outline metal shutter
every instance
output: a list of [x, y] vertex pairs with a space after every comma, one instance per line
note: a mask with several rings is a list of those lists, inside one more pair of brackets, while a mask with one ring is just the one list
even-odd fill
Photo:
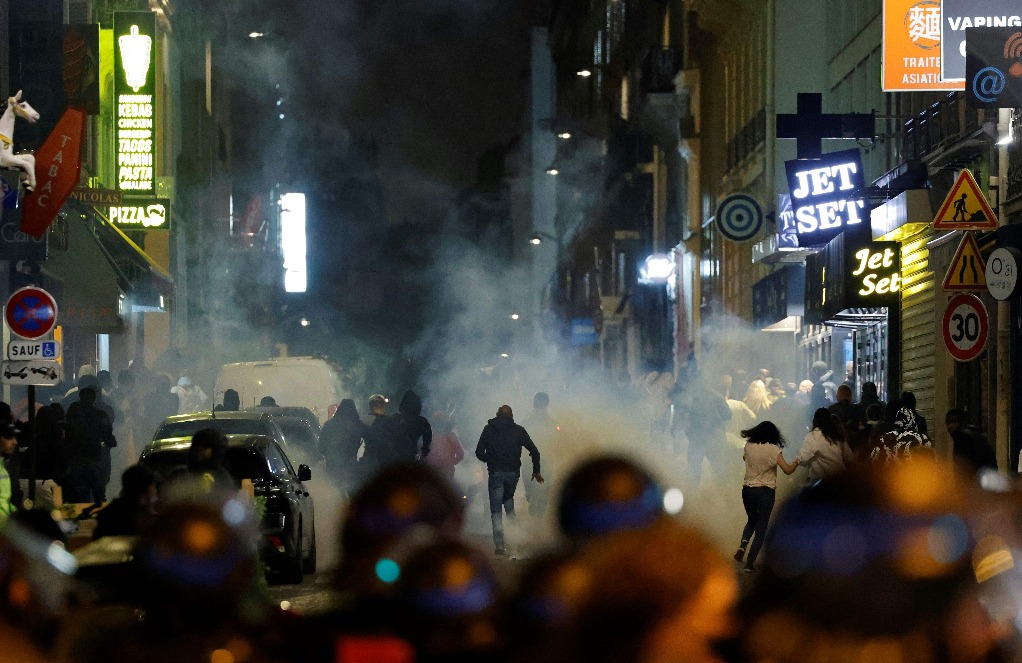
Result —
[[915, 392], [917, 400], [917, 409], [926, 419], [932, 434], [937, 423], [934, 417], [936, 324], [934, 318], [934, 274], [930, 267], [929, 254], [926, 244], [934, 235], [933, 229], [927, 229], [902, 241], [902, 337], [901, 342], [902, 364], [902, 390]]

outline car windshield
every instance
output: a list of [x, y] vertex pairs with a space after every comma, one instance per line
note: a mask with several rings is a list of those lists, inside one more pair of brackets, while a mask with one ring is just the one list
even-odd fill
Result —
[[[266, 458], [256, 450], [246, 447], [230, 447], [226, 450], [224, 465], [235, 480], [267, 478], [269, 472]], [[142, 462], [157, 474], [165, 478], [177, 470], [187, 467], [188, 449], [165, 449], [147, 452]]]
[[199, 419], [169, 423], [162, 426], [157, 433], [154, 439], [163, 439], [192, 437], [198, 431], [207, 428], [214, 428], [226, 435], [272, 435], [269, 425], [261, 419]]
[[284, 436], [286, 442], [289, 448], [294, 445], [309, 451], [316, 451], [318, 446], [318, 440], [313, 430], [305, 422], [297, 421], [278, 420], [277, 422]]

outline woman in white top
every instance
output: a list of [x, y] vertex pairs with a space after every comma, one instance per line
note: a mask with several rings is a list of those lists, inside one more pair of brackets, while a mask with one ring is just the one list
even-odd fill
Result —
[[818, 408], [814, 414], [811, 432], [807, 434], [803, 442], [797, 461], [808, 467], [810, 480], [814, 481], [842, 473], [853, 462], [853, 452], [845, 440], [840, 425], [826, 408]]
[[[789, 476], [798, 466], [797, 460], [792, 464], [787, 463], [781, 450], [785, 442], [776, 426], [771, 421], [764, 421], [751, 429], [742, 431], [741, 435], [746, 439], [744, 458], [746, 468], [742, 491], [742, 497], [748, 520], [743, 532], [740, 546], [733, 557], [738, 562], [745, 560], [745, 572], [751, 572], [763, 543], [775, 500], [777, 471], [778, 465]], [[751, 538], [752, 543], [747, 560], [744, 554]]]

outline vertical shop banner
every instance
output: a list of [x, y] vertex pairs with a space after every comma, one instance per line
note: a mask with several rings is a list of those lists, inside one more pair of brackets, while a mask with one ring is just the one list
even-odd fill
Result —
[[114, 71], [115, 85], [118, 188], [126, 194], [154, 195], [156, 148], [155, 126], [157, 110], [156, 89], [156, 36], [155, 15], [150, 12], [114, 12], [114, 38], [115, 56]]
[[884, 91], [950, 91], [963, 89], [963, 84], [958, 82], [942, 82], [940, 78], [941, 0], [884, 0], [883, 19], [883, 52], [882, 87]]
[[1022, 28], [971, 28], [966, 30], [967, 38], [966, 73], [966, 96], [969, 106], [984, 108], [1022, 108]]
[[1022, 28], [1022, 4], [1017, 0], [941, 0], [941, 81], [966, 81], [966, 30], [970, 28], [986, 27], [1007, 28]]
[[32, 237], [41, 238], [79, 182], [81, 170], [81, 151], [84, 140], [86, 115], [82, 110], [68, 107], [52, 132], [35, 155], [37, 184], [34, 191], [24, 196], [21, 230]]

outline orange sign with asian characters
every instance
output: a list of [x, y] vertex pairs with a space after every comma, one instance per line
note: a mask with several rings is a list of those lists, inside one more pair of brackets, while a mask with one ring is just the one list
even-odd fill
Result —
[[883, 23], [883, 52], [882, 87], [884, 91], [943, 91], [964, 90], [964, 82], [942, 82], [940, 78], [941, 0], [884, 0]]

